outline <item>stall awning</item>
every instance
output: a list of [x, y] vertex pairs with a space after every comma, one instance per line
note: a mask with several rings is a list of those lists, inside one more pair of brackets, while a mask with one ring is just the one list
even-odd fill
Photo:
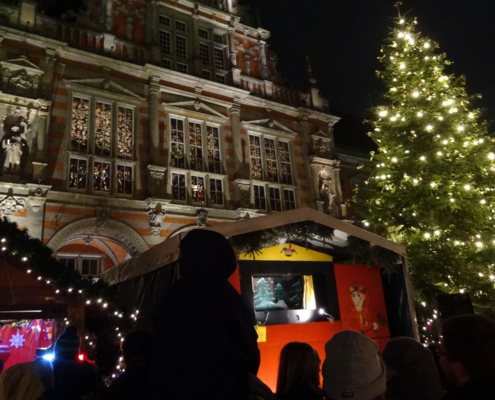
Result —
[[[404, 246], [386, 239], [380, 236], [310, 208], [300, 208], [293, 210], [269, 215], [261, 217], [245, 219], [230, 223], [208, 227], [203, 229], [215, 231], [229, 237], [240, 235], [252, 232], [310, 220], [319, 224], [358, 238], [365, 240], [374, 245], [385, 248], [405, 257], [406, 253]], [[163, 242], [148, 250], [103, 273], [100, 277], [112, 285], [130, 280], [151, 272], [166, 265], [171, 264], [179, 258], [179, 245], [181, 240], [188, 232], [184, 232], [168, 238]]]

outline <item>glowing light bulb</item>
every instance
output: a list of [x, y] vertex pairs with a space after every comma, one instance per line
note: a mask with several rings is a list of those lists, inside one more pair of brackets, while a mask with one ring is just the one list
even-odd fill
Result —
[[470, 118], [474, 118], [474, 114], [473, 113], [469, 113], [468, 117]]
[[479, 202], [484, 205], [485, 203], [486, 205], [486, 200], [483, 199]]
[[425, 156], [421, 156], [420, 159], [421, 161], [425, 161], [426, 160]]
[[393, 157], [395, 158], [392, 158], [392, 162], [396, 163], [398, 161], [397, 158]]
[[440, 235], [441, 232], [438, 230], [437, 230], [433, 233], [436, 235]]
[[424, 237], [428, 239], [429, 238], [431, 237], [430, 233], [426, 233], [425, 232]]
[[412, 96], [416, 98], [419, 97], [419, 92], [415, 91], [416, 92], [413, 92]]
[[384, 110], [379, 112], [379, 116], [383, 117], [387, 115], [387, 111]]
[[427, 42], [424, 44], [424, 48], [430, 48], [430, 44], [431, 43]]
[[450, 201], [451, 202], [455, 202], [455, 199], [451, 198]]
[[399, 32], [398, 35], [399, 38], [403, 38], [404, 37], [404, 33], [403, 32]]
[[471, 188], [472, 187], [468, 184], [467, 183], [464, 187], [465, 190], [469, 191]]
[[400, 21], [401, 24], [405, 23], [405, 21], [406, 20], [402, 19]]
[[[476, 242], [476, 247], [481, 248], [483, 246], [482, 242]], [[480, 272], [480, 276], [484, 276], [481, 274]]]
[[431, 182], [430, 185], [433, 189], [436, 185], [435, 182]]
[[403, 63], [401, 63], [399, 67], [401, 68], [399, 69], [405, 69], [405, 64]]
[[414, 43], [415, 43], [413, 39], [410, 39], [409, 42], [410, 45], [414, 45]]
[[432, 125], [428, 125], [426, 128], [426, 130], [430, 131], [433, 130], [434, 127]]
[[418, 117], [422, 117], [423, 115], [423, 113], [422, 112], [418, 112], [417, 115]]
[[457, 130], [461, 132], [462, 131], [464, 131], [464, 127], [462, 126], [458, 126]]
[[490, 160], [494, 160], [495, 159], [495, 155], [494, 153], [490, 153], [489, 152], [488, 157]]

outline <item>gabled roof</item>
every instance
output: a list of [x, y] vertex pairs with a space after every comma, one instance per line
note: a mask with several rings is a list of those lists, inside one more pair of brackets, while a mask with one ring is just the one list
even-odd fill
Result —
[[[205, 228], [222, 234], [226, 237], [234, 236], [309, 220], [342, 232], [346, 235], [350, 235], [367, 241], [374, 245], [385, 248], [405, 257], [406, 253], [404, 246], [335, 218], [310, 208], [301, 208], [293, 210], [260, 217], [246, 219], [235, 222]], [[103, 273], [100, 277], [110, 284], [117, 284], [144, 275], [178, 260], [179, 256], [179, 245], [181, 240], [188, 232], [183, 232], [168, 238], [163, 242], [148, 250]]]

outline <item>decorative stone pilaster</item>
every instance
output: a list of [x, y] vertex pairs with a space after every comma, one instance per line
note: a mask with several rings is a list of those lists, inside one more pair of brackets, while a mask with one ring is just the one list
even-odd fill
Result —
[[193, 54], [193, 58], [194, 68], [196, 76], [202, 76], [202, 61], [200, 56], [199, 41], [199, 8], [198, 4], [195, 4], [192, 14], [192, 21], [193, 29], [192, 36]]
[[197, 220], [197, 224], [198, 228], [204, 228], [207, 226], [208, 216], [209, 211], [205, 209], [199, 209], [197, 212], [196, 216]]
[[149, 176], [148, 179], [148, 191], [151, 196], [157, 198], [165, 198], [165, 173], [167, 169], [166, 167], [155, 166], [153, 165], [148, 165]]
[[29, 195], [26, 204], [27, 211], [26, 226], [31, 236], [35, 237], [41, 240], [43, 233], [44, 209], [47, 199], [47, 195], [52, 186], [36, 184], [27, 184], [29, 191]]
[[235, 198], [238, 208], [251, 208], [251, 181], [244, 179], [236, 179], [233, 183], [235, 190]]
[[228, 33], [229, 55], [229, 59], [231, 64], [231, 68], [235, 68], [237, 64], [236, 52], [235, 39], [235, 23], [236, 21], [234, 17], [232, 17], [228, 28]]
[[147, 17], [148, 35], [147, 39], [149, 50], [150, 55], [151, 63], [156, 65], [160, 65], [161, 61], [161, 50], [158, 41], [159, 36], [158, 21], [159, 16], [158, 7], [158, 0], [151, 0], [148, 4], [147, 13]]
[[154, 165], [160, 165], [160, 148], [159, 125], [159, 105], [160, 83], [159, 85], [160, 78], [157, 76], [150, 76], [149, 79], [148, 93], [149, 97], [149, 126], [151, 149], [150, 148], [151, 164]]
[[[36, 146], [37, 144], [35, 161], [41, 164], [46, 163], [47, 153], [47, 140], [46, 133], [48, 128], [49, 102], [39, 99], [37, 103], [40, 103], [40, 109], [38, 112], [38, 128], [36, 136]], [[43, 178], [42, 176], [32, 176], [36, 179]]]
[[[308, 161], [311, 154], [311, 139], [309, 133], [309, 125], [308, 123], [309, 115], [305, 113], [301, 113], [299, 116], [299, 123], [301, 130], [301, 140], [303, 144], [303, 153], [304, 155], [306, 172], [308, 177], [313, 177], [313, 172], [310, 166]], [[319, 200], [318, 190], [316, 188], [312, 183], [310, 186], [310, 200], [313, 205], [315, 201]]]
[[244, 156], [244, 151], [242, 143], [241, 134], [241, 125], [240, 120], [241, 106], [239, 98], [234, 98], [233, 104], [230, 110], [231, 123], [233, 140], [234, 154], [234, 166], [235, 170], [234, 174], [235, 178], [245, 178], [244, 163], [245, 163]]
[[45, 56], [43, 60], [43, 65], [42, 69], [46, 72], [41, 77], [40, 87], [42, 96], [46, 98], [51, 98], [52, 88], [54, 80], [53, 78], [54, 74], [54, 69], [58, 52], [58, 48], [49, 47], [45, 47]]
[[269, 77], [269, 72], [267, 64], [266, 49], [266, 42], [262, 40], [259, 40], [260, 55], [261, 61], [261, 66], [262, 78], [266, 81]]
[[113, 0], [104, 0], [105, 8], [105, 28], [106, 32], [112, 32], [113, 24]]
[[165, 211], [163, 207], [162, 203], [159, 202], [153, 199], [147, 199], [145, 202], [146, 207], [149, 221], [150, 228], [150, 232], [151, 236], [160, 236], [161, 228], [164, 216], [165, 216]]

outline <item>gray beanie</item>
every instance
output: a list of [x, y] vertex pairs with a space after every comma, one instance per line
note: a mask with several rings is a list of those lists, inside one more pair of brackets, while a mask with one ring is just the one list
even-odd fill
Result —
[[386, 392], [386, 373], [384, 365], [379, 356], [377, 344], [371, 339], [358, 332], [346, 330], [338, 333], [325, 345], [326, 358], [322, 367], [324, 393], [332, 400], [348, 399], [359, 400], [367, 400], [372, 399]]

